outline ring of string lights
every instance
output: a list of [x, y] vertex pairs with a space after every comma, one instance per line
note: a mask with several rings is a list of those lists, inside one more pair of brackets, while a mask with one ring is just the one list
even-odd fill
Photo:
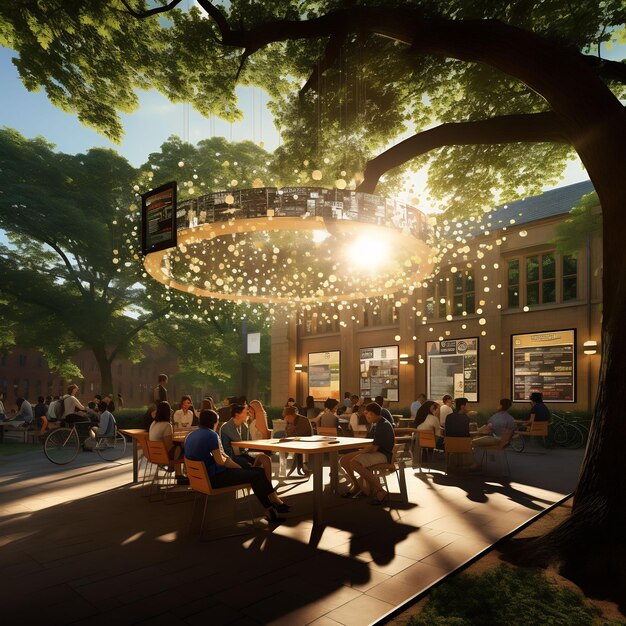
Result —
[[179, 203], [177, 210], [177, 247], [151, 253], [144, 260], [146, 271], [154, 278], [172, 288], [200, 297], [245, 302], [290, 304], [346, 301], [374, 297], [409, 289], [431, 273], [435, 255], [426, 242], [429, 232], [426, 216], [416, 208], [402, 202], [345, 190], [304, 187], [261, 188], [213, 193]]

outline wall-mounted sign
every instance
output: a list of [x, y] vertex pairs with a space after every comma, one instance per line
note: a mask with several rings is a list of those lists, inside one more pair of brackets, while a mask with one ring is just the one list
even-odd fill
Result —
[[165, 184], [142, 195], [142, 253], [145, 255], [149, 253], [177, 246], [176, 214], [177, 190], [176, 181]]
[[465, 397], [471, 402], [478, 402], [478, 338], [469, 338], [426, 342], [427, 360], [427, 394], [428, 398], [439, 402], [443, 396], [447, 394], [453, 397]]
[[572, 329], [565, 330], [512, 335], [512, 401], [528, 401], [531, 392], [541, 392], [545, 402], [576, 402], [576, 331]]
[[260, 350], [261, 342], [261, 335], [259, 332], [247, 333], [247, 354], [258, 354], [262, 351]]
[[329, 352], [308, 353], [308, 384], [309, 386], [308, 395], [312, 395], [315, 401], [324, 401], [328, 398], [340, 399], [340, 351], [331, 351]]
[[385, 347], [360, 348], [360, 380], [359, 387], [361, 396], [374, 398], [379, 395], [389, 401], [397, 402], [399, 398], [399, 346], [383, 346]]

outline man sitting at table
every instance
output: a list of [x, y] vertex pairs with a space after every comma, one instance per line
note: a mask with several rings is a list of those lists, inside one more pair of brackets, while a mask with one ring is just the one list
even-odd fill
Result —
[[238, 452], [236, 455], [233, 448], [233, 442], [238, 442], [250, 440], [249, 432], [246, 424], [248, 416], [248, 406], [236, 403], [230, 405], [231, 409], [231, 419], [223, 425], [220, 430], [220, 436], [223, 446], [225, 454], [240, 466], [246, 468], [259, 466], [263, 467], [268, 478], [271, 478], [271, 460], [267, 455], [260, 453], [255, 456], [250, 455], [245, 447], [236, 445]]
[[188, 435], [185, 441], [185, 456], [191, 460], [204, 462], [212, 487], [216, 489], [239, 484], [250, 483], [254, 493], [262, 505], [268, 511], [267, 519], [271, 524], [285, 521], [276, 514], [289, 512], [290, 507], [278, 497], [273, 486], [261, 467], [243, 467], [224, 453], [215, 429], [219, 420], [218, 414], [212, 410], [203, 410], [199, 417], [199, 428]]
[[[285, 433], [285, 437], [299, 437], [312, 435], [312, 427], [310, 421], [303, 415], [298, 414], [295, 407], [287, 407], [284, 410], [283, 414], [286, 422]], [[304, 467], [303, 460], [303, 455], [295, 452], [292, 468], [289, 473], [295, 469], [299, 475], [306, 475], [309, 471]]]
[[[349, 476], [351, 483], [351, 487], [342, 497], [358, 497], [362, 494], [373, 496], [372, 504], [382, 504], [388, 497], [388, 493], [383, 489], [375, 476], [368, 468], [380, 464], [391, 463], [395, 439], [393, 426], [381, 416], [381, 406], [376, 403], [371, 403], [366, 406], [365, 417], [372, 426], [370, 433], [373, 438], [373, 442], [359, 451], [345, 455], [341, 459], [340, 464]], [[356, 479], [355, 472], [360, 475], [360, 480]]]
[[515, 431], [516, 427], [516, 423], [513, 417], [507, 412], [513, 402], [509, 399], [501, 399], [497, 412], [489, 418], [488, 423], [477, 430], [486, 435], [474, 439], [472, 443], [472, 447], [484, 447], [497, 446], [504, 434], [505, 430], [509, 429]]
[[[468, 407], [467, 409], [468, 398], [455, 398], [455, 405], [456, 411], [450, 414], [446, 420], [445, 437], [470, 437]], [[466, 466], [472, 471], [480, 469], [480, 465], [475, 462], [472, 453], [464, 454], [458, 454], [460, 462], [459, 466]]]

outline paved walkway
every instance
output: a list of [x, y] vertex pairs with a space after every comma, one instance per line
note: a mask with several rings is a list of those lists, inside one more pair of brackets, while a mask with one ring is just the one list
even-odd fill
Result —
[[[212, 624], [366, 625], [372, 623], [574, 489], [583, 451], [541, 450], [508, 453], [512, 477], [509, 481], [496, 476], [450, 476], [407, 469], [409, 505], [393, 502], [387, 507], [372, 507], [367, 500], [345, 500], [329, 494], [325, 497], [326, 527], [312, 528], [310, 484], [292, 480], [279, 486], [296, 510], [285, 525], [249, 535], [204, 542], [188, 532], [192, 500], [171, 504], [147, 501], [138, 487], [128, 484], [132, 473], [129, 457], [111, 465], [86, 452], [70, 467], [54, 467], [38, 452], [0, 459], [0, 568], [2, 573], [2, 617], [19, 619], [22, 623], [69, 624]], [[389, 479], [392, 491], [397, 487], [393, 478]]]

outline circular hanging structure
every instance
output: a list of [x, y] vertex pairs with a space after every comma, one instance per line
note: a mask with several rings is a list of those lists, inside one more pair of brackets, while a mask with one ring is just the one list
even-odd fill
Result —
[[403, 291], [415, 285], [432, 272], [433, 254], [425, 241], [429, 232], [426, 216], [415, 208], [402, 202], [347, 190], [304, 187], [286, 187], [282, 189], [258, 188], [213, 193], [179, 203], [177, 210], [177, 247], [148, 254], [144, 262], [146, 270], [152, 277], [172, 288], [200, 297], [249, 302], [292, 304], [355, 300]]

